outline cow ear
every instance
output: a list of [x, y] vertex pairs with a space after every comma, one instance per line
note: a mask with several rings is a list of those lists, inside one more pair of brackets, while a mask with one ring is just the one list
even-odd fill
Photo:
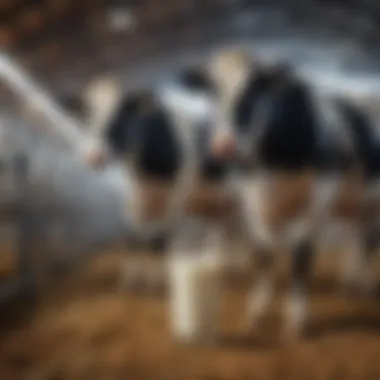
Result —
[[187, 88], [204, 91], [215, 94], [216, 90], [215, 86], [212, 79], [208, 73], [207, 66], [203, 63], [188, 67], [181, 70], [179, 74], [179, 82]]
[[96, 133], [100, 133], [106, 126], [109, 119], [114, 112], [122, 98], [122, 88], [116, 78], [110, 77], [101, 77], [96, 79], [88, 85], [84, 92], [84, 99], [89, 112], [89, 118], [88, 123], [91, 130]]
[[282, 62], [277, 62], [272, 66], [267, 67], [262, 70], [263, 78], [266, 78], [266, 81], [272, 90], [280, 90], [285, 87], [287, 83], [292, 80], [294, 72], [293, 68], [290, 63], [285, 61], [280, 61]]

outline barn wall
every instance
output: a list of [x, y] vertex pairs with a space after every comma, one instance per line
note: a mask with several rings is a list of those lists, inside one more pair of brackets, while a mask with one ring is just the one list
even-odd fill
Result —
[[[71, 91], [98, 74], [111, 71], [129, 70], [133, 68], [170, 52], [188, 50], [215, 41], [223, 40], [237, 34], [245, 34], [253, 37], [275, 34], [281, 34], [297, 25], [298, 34], [317, 29], [350, 36], [373, 47], [379, 45], [379, 7], [376, 1], [343, 0], [337, 1], [295, 0], [283, 2], [252, 0], [153, 0], [6, 0], [2, 0], [2, 11], [6, 21], [0, 32], [1, 43], [28, 68], [49, 86], [57, 88], [61, 91]], [[119, 32], [111, 30], [109, 24], [109, 11], [126, 6], [132, 11], [137, 23], [132, 30]]]

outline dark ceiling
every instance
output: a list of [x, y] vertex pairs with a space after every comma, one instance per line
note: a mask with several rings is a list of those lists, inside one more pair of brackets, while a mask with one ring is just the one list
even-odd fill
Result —
[[[223, 21], [246, 9], [262, 5], [280, 7], [298, 22], [328, 25], [345, 33], [350, 33], [362, 43], [379, 44], [379, 6], [377, 0], [325, 1], [301, 0], [277, 1], [261, 0], [112, 0], [0, 0], [1, 21], [0, 32], [0, 45], [50, 87], [62, 87], [67, 78], [75, 78], [80, 82], [99, 73], [110, 71], [149, 60], [154, 54], [189, 45], [197, 46], [209, 38], [216, 29], [216, 37], [223, 35]], [[107, 22], [108, 10], [121, 6], [130, 7], [138, 21], [137, 27], [131, 31], [116, 32], [111, 30]], [[219, 21], [219, 29], [212, 26]]]
[[[55, 72], [76, 71], [85, 71], [90, 63], [96, 61], [101, 69], [111, 68], [114, 63], [121, 60], [128, 61], [142, 55], [153, 48], [150, 42], [164, 36], [169, 43], [174, 43], [179, 38], [185, 38], [187, 34], [191, 34], [191, 27], [195, 26], [193, 21], [199, 22], [203, 18], [211, 19], [220, 13], [224, 6], [219, 0], [142, 0], [132, 1], [79, 0], [1, 0], [3, 24], [0, 35], [2, 46], [23, 62], [29, 68], [45, 74], [53, 68]], [[138, 20], [138, 25], [133, 32], [125, 33], [112, 32], [107, 25], [107, 11], [114, 7], [126, 4], [132, 6], [134, 13]]]

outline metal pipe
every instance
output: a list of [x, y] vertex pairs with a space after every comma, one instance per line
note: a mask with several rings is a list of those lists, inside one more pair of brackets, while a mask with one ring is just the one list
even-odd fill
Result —
[[75, 150], [80, 151], [84, 144], [94, 137], [87, 133], [83, 132], [79, 121], [67, 115], [63, 109], [56, 104], [46, 90], [37, 84], [8, 54], [0, 51], [0, 79], [7, 84], [9, 88], [28, 104], [41, 113], [47, 119], [49, 128], [60, 137], [64, 139]]

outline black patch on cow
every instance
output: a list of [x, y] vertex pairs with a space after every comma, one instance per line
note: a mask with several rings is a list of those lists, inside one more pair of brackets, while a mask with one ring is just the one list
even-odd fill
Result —
[[189, 68], [185, 69], [179, 74], [178, 81], [182, 86], [189, 90], [196, 91], [202, 91], [209, 94], [216, 94], [216, 88], [211, 80], [205, 71], [201, 68], [196, 67], [194, 68]]
[[111, 120], [105, 133], [105, 139], [106, 141], [117, 155], [122, 155], [129, 152], [132, 145], [132, 138], [134, 125], [139, 119], [139, 102], [140, 100], [138, 96], [133, 96], [125, 98], [124, 100], [116, 113]]
[[347, 149], [342, 142], [341, 137], [330, 130], [329, 125], [323, 125], [319, 130], [320, 133], [318, 141], [318, 170], [322, 173], [327, 174], [340, 173], [349, 171], [353, 169], [357, 160], [355, 153]]
[[[178, 140], [172, 118], [159, 103], [155, 101], [151, 94], [138, 93], [126, 98], [113, 118], [105, 134], [105, 139], [118, 157], [122, 159], [132, 158], [138, 172], [149, 177], [164, 180], [171, 180], [175, 178], [183, 162], [182, 143]], [[227, 164], [211, 156], [208, 151], [208, 146], [210, 139], [210, 125], [194, 125], [194, 136], [197, 140], [197, 144], [200, 157], [200, 172], [201, 178], [213, 181], [222, 180], [227, 172]], [[201, 81], [195, 82], [191, 83], [199, 89], [203, 86]], [[147, 98], [151, 100], [150, 107], [144, 107]], [[204, 88], [209, 88], [206, 84]]]
[[380, 173], [380, 146], [379, 141], [375, 134], [374, 130], [372, 127], [370, 118], [362, 109], [345, 99], [338, 99], [337, 104], [346, 120], [347, 124], [351, 131], [354, 138], [353, 139], [357, 155], [363, 167], [366, 176], [370, 178], [377, 177]]
[[[255, 72], [249, 81], [246, 89], [236, 104], [235, 113], [235, 124], [237, 128], [237, 133], [245, 133], [256, 128], [262, 128], [262, 132], [260, 142], [257, 147], [257, 152], [256, 156], [262, 166], [269, 169], [278, 169], [296, 171], [308, 167], [316, 167], [318, 158], [317, 123], [309, 90], [302, 82], [282, 70], [268, 70], [260, 72]], [[265, 98], [271, 111], [266, 113], [265, 118], [259, 120], [261, 125], [255, 122], [255, 114], [259, 104]]]
[[246, 83], [248, 83], [245, 89], [237, 100], [233, 116], [234, 125], [237, 127], [239, 132], [247, 132], [252, 127], [250, 123], [260, 99], [270, 91], [273, 80], [272, 76], [267, 72], [253, 73]]
[[181, 164], [182, 156], [181, 147], [174, 133], [174, 127], [170, 118], [158, 104], [154, 102], [147, 107], [145, 97], [139, 95], [128, 98], [122, 105], [112, 121], [106, 133], [106, 139], [109, 144], [117, 155], [122, 158], [128, 156], [132, 156], [137, 170], [142, 174], [153, 178], [162, 179], [173, 179], [177, 172]]
[[174, 133], [174, 127], [171, 123], [170, 117], [162, 110], [156, 109], [153, 113], [147, 116], [139, 126], [144, 129], [144, 134], [140, 145], [137, 162], [139, 168], [143, 173], [152, 177], [167, 179], [173, 179], [177, 173], [182, 163], [182, 157], [181, 146]]

